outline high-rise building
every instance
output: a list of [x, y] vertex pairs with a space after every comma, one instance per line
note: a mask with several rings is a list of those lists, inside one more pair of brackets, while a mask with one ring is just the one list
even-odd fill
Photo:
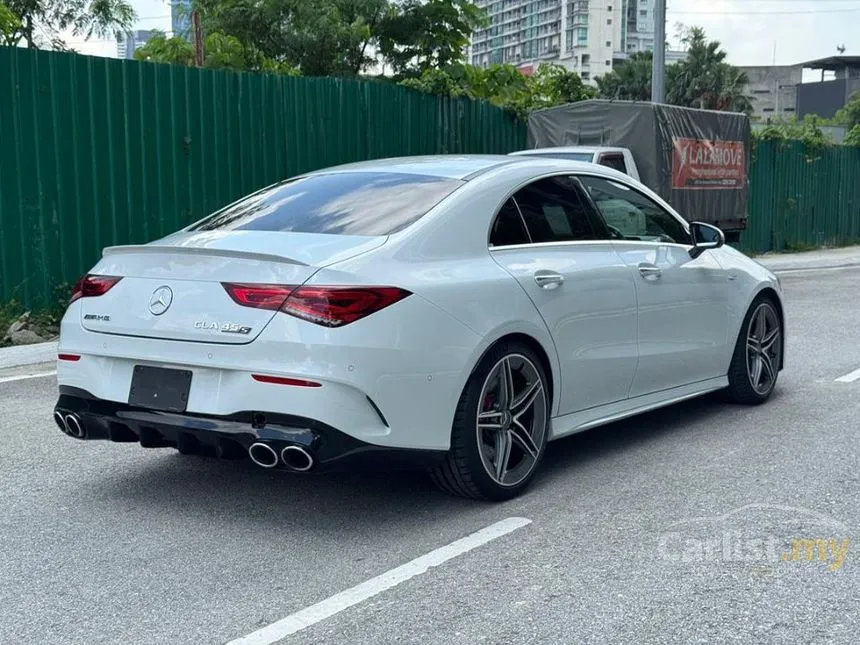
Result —
[[152, 30], [137, 30], [128, 32], [116, 32], [117, 52], [117, 57], [123, 59], [133, 59], [135, 51], [141, 47], [157, 32]]
[[585, 81], [589, 81], [610, 71], [615, 60], [623, 59], [633, 51], [653, 50], [654, 36], [653, 13], [655, 0], [476, 0], [476, 4], [484, 9], [489, 19], [487, 27], [474, 33], [469, 51], [469, 61], [476, 66], [506, 63], [516, 65], [528, 73], [542, 62], [554, 62], [579, 73]]
[[192, 40], [191, 17], [191, 0], [171, 0], [171, 29], [173, 36], [177, 36], [182, 37], [188, 40]]

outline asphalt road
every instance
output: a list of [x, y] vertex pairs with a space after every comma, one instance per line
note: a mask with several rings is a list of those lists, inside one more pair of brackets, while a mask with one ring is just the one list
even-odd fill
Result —
[[[3, 382], [3, 378], [51, 368], [50, 364], [0, 374], [0, 644], [226, 644], [322, 601], [331, 615], [282, 641], [301, 644], [646, 643], [856, 643], [860, 628], [860, 457], [860, 381], [835, 381], [860, 367], [857, 323], [860, 269], [787, 274], [788, 365], [772, 401], [756, 409], [727, 405], [711, 398], [690, 402], [553, 443], [542, 470], [527, 495], [501, 506], [446, 497], [418, 475], [345, 475], [305, 478], [263, 471], [250, 464], [180, 456], [171, 450], [71, 440], [58, 432], [51, 419], [57, 384], [53, 376]], [[527, 518], [529, 523], [359, 602], [360, 591], [349, 592], [346, 609], [326, 599], [506, 518]], [[824, 560], [805, 561], [806, 547], [792, 539], [824, 539]], [[272, 643], [263, 632], [245, 642]]]

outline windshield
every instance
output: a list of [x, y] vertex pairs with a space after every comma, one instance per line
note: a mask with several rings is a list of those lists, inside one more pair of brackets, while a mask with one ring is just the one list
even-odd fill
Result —
[[353, 172], [315, 175], [278, 184], [259, 191], [227, 207], [193, 226], [190, 231], [241, 230], [380, 236], [392, 234], [405, 228], [418, 220], [464, 182], [448, 178], [402, 173], [368, 172]]

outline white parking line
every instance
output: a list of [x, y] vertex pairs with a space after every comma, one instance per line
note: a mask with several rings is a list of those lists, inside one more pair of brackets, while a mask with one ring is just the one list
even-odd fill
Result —
[[51, 371], [32, 374], [27, 374], [5, 377], [0, 378], [0, 383], [3, 383], [17, 381], [31, 379], [53, 376], [57, 374], [56, 369]]
[[295, 613], [236, 640], [231, 641], [226, 645], [270, 645], [290, 635], [302, 630], [398, 585], [452, 559], [531, 523], [530, 519], [513, 517], [498, 522], [465, 537], [417, 558], [407, 563]]
[[836, 379], [834, 380], [837, 382], [850, 383], [860, 379], [860, 369], [858, 369]]

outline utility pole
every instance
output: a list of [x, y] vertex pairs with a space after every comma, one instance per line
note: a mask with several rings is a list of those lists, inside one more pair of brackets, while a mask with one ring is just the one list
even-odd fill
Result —
[[654, 46], [652, 70], [652, 92], [651, 99], [653, 103], [663, 103], [665, 100], [665, 64], [666, 42], [665, 28], [666, 26], [666, 0], [655, 0], [654, 19]]
[[192, 25], [194, 37], [193, 36], [195, 52], [195, 65], [198, 67], [203, 67], [203, 62], [204, 58], [203, 51], [203, 41], [202, 30], [199, 11], [195, 8], [192, 12]]

